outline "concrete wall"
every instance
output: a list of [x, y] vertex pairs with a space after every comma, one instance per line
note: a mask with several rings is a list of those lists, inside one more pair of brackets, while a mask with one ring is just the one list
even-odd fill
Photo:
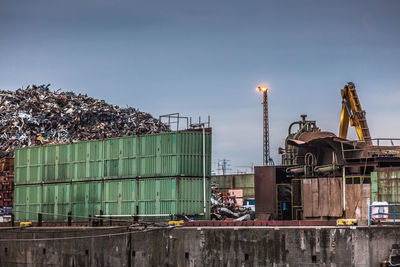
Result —
[[347, 227], [322, 227], [318, 228], [308, 227], [264, 227], [198, 228], [156, 229], [144, 231], [130, 230], [126, 226], [117, 228], [55, 228], [37, 228], [1, 230], [0, 243], [0, 260], [1, 266], [338, 266], [379, 266], [380, 261], [387, 259], [392, 244], [400, 242], [400, 232], [398, 227], [358, 227], [354, 229]]

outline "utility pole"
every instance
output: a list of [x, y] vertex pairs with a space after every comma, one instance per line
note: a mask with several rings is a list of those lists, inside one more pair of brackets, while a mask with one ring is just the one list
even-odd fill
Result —
[[263, 105], [263, 165], [266, 166], [271, 165], [272, 160], [270, 157], [270, 153], [269, 134], [269, 130], [268, 109], [268, 97], [267, 92], [268, 94], [268, 88], [265, 86], [259, 86], [256, 90], [263, 93], [263, 101], [261, 102]]
[[231, 170], [227, 168], [229, 166], [228, 162], [230, 161], [226, 159], [222, 159], [224, 160], [218, 160], [218, 171], [222, 170], [222, 175], [225, 175], [227, 170]]

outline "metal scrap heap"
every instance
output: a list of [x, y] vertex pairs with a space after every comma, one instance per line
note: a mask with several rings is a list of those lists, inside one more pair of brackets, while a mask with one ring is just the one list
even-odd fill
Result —
[[235, 197], [229, 196], [229, 193], [220, 193], [215, 183], [211, 183], [211, 220], [227, 220], [240, 221], [255, 220], [255, 213], [250, 208], [246, 207], [242, 207], [237, 204]]
[[34, 85], [14, 91], [0, 91], [0, 157], [13, 156], [14, 148], [43, 144], [66, 143], [78, 141], [155, 133], [169, 131], [168, 127], [149, 114], [130, 107], [124, 108], [106, 103], [104, 100], [95, 99], [82, 94], [76, 94], [72, 92], [50, 91], [49, 84], [38, 86]]

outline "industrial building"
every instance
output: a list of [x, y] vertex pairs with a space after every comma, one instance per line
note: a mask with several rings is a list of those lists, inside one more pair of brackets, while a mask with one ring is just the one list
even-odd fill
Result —
[[[335, 220], [340, 218], [355, 219], [364, 223], [368, 222], [369, 206], [375, 202], [399, 203], [397, 179], [400, 162], [400, 146], [395, 146], [394, 142], [399, 139], [389, 138], [372, 139], [367, 125], [365, 113], [361, 106], [354, 84], [350, 83], [341, 90], [343, 100], [339, 136], [333, 133], [322, 131], [317, 125], [316, 121], [307, 120], [307, 115], [302, 115], [300, 120], [290, 124], [285, 142], [285, 147], [279, 149], [282, 159], [282, 165], [276, 166], [264, 166], [255, 168], [255, 192], [257, 217], [261, 219], [294, 220], [316, 219], [321, 220]], [[349, 124], [355, 127], [359, 140], [355, 141], [346, 140]]]

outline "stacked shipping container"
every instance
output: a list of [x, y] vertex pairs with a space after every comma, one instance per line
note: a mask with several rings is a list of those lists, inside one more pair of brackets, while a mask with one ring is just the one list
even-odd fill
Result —
[[[86, 221], [89, 215], [99, 215], [101, 210], [105, 215], [152, 215], [163, 214], [196, 215], [203, 214], [203, 133], [196, 131], [176, 132], [81, 142], [69, 144], [24, 148], [15, 150], [15, 201], [14, 205], [16, 220], [20, 221], [25, 220], [36, 221], [38, 213], [43, 213], [43, 221], [66, 221], [66, 215], [71, 211], [75, 221]], [[205, 136], [206, 180], [206, 201], [209, 206], [209, 178], [211, 174], [211, 133], [207, 132]], [[209, 207], [206, 213], [202, 217], [207, 218]]]

